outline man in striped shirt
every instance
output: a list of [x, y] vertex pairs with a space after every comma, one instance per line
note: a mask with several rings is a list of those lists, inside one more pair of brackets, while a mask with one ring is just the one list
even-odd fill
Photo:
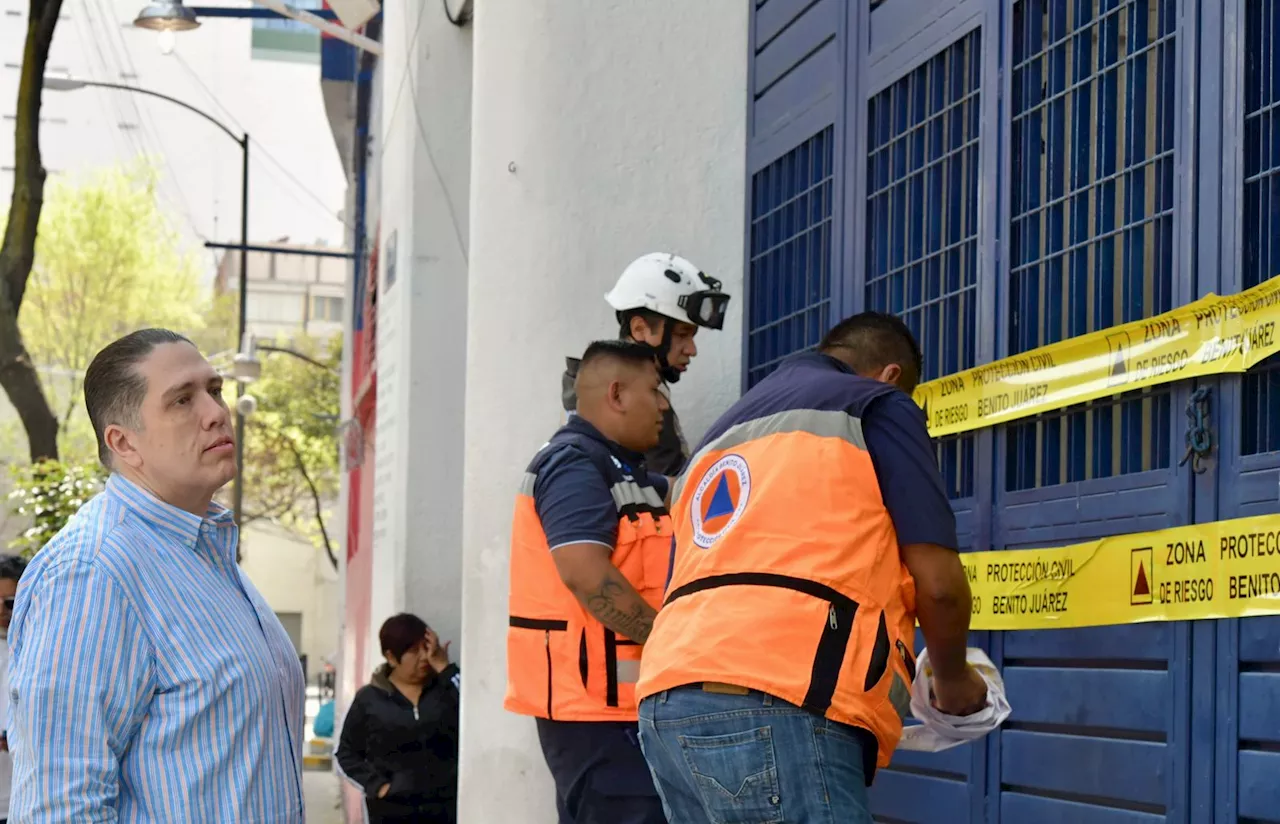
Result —
[[11, 645], [9, 741], [15, 763], [10, 820], [31, 824], [59, 822], [263, 823], [299, 824], [304, 820], [301, 781], [304, 687], [299, 659], [275, 614], [236, 565], [237, 529], [230, 512], [211, 499], [236, 473], [233, 432], [220, 377], [189, 340], [165, 330], [136, 331], [101, 350], [85, 374], [84, 391], [102, 462], [112, 472], [105, 491], [88, 502], [30, 564], [19, 589], [9, 635]]

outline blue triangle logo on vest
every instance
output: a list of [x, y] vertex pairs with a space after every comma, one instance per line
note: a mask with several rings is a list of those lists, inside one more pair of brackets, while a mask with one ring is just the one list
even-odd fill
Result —
[[727, 476], [722, 474], [718, 480], [717, 485], [703, 517], [707, 521], [718, 517], [732, 514], [735, 509], [735, 505], [731, 498]]

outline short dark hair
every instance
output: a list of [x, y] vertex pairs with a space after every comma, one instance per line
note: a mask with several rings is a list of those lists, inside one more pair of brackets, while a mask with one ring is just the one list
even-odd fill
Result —
[[584, 352], [579, 365], [579, 375], [591, 363], [602, 360], [613, 360], [637, 366], [648, 364], [657, 365], [658, 353], [656, 348], [647, 344], [630, 340], [600, 340], [590, 344]]
[[138, 413], [147, 391], [147, 382], [135, 367], [158, 346], [173, 343], [185, 343], [195, 346], [187, 337], [167, 329], [149, 328], [135, 331], [113, 342], [98, 352], [85, 373], [84, 390], [86, 408], [97, 439], [99, 461], [107, 468], [111, 470], [111, 454], [105, 440], [105, 429], [111, 424], [128, 426], [136, 429], [140, 424]]
[[8, 554], [0, 554], [0, 579], [19, 581], [25, 570], [28, 562], [20, 556]]
[[378, 635], [384, 653], [390, 653], [397, 661], [407, 652], [422, 641], [428, 630], [426, 623], [415, 615], [407, 613], [399, 613], [385, 620]]
[[657, 312], [647, 309], [641, 308], [622, 311], [615, 313], [620, 325], [619, 338], [624, 341], [629, 341], [633, 340], [631, 332], [631, 322], [633, 318], [640, 317], [652, 331], [665, 330], [665, 324], [672, 319]]
[[848, 317], [829, 331], [820, 344], [820, 351], [840, 348], [853, 353], [853, 366], [860, 372], [880, 369], [890, 364], [898, 364], [903, 370], [903, 384], [913, 388], [919, 381], [923, 372], [923, 358], [919, 344], [910, 329], [899, 317], [885, 313], [869, 311]]

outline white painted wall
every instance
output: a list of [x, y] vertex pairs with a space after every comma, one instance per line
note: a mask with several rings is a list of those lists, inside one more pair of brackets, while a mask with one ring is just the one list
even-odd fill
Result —
[[569, 6], [555, 0], [486, 0], [476, 3], [471, 199], [471, 258], [468, 311], [464, 539], [463, 731], [459, 821], [555, 822], [553, 789], [537, 743], [533, 721], [503, 712], [509, 540], [514, 492], [527, 461], [560, 423], [559, 380], [565, 354], [579, 354], [591, 339], [616, 335], [616, 324], [601, 296], [628, 261], [645, 252], [670, 249], [694, 260], [736, 296], [724, 332], [699, 334], [701, 354], [674, 394], [688, 437], [694, 440], [739, 392], [741, 337], [748, 6], [740, 0], [648, 0], [644, 3], [605, 0]]
[[470, 158], [472, 29], [450, 25], [439, 3], [388, 0], [386, 18], [398, 22], [384, 30], [385, 53], [381, 67], [381, 138], [373, 147], [381, 156], [381, 236], [377, 339], [378, 386], [374, 558], [370, 631], [375, 635], [385, 617], [401, 609], [418, 614], [452, 645], [455, 660], [461, 647], [462, 482], [467, 286], [467, 253]]

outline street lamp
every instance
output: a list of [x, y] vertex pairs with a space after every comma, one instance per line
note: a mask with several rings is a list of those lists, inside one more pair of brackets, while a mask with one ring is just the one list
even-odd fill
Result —
[[331, 365], [322, 362], [304, 353], [290, 348], [258, 343], [254, 335], [246, 334], [242, 339], [241, 347], [234, 357], [230, 373], [232, 378], [243, 385], [257, 380], [261, 374], [261, 362], [257, 355], [258, 351], [285, 354], [336, 375], [340, 374], [339, 370]]
[[133, 24], [137, 27], [159, 32], [172, 31], [189, 31], [201, 26], [196, 13], [184, 6], [181, 0], [162, 0], [145, 7], [138, 15]]
[[[249, 134], [238, 135], [223, 123], [207, 113], [183, 101], [150, 89], [114, 83], [62, 77], [45, 76], [43, 80], [43, 88], [55, 91], [73, 91], [85, 88], [103, 88], [154, 97], [176, 105], [202, 118], [216, 127], [240, 146], [242, 154], [239, 293], [239, 308], [237, 340], [243, 341], [246, 335], [247, 303], [248, 206], [249, 184]], [[236, 419], [236, 456], [237, 470], [235, 478], [233, 510], [236, 524], [241, 524], [243, 493], [244, 416], [238, 408]], [[191, 12], [177, 0], [155, 4], [145, 9], [139, 20], [150, 11], [168, 9], [170, 14], [191, 15], [186, 28], [194, 28], [198, 23]], [[181, 24], [175, 30], [184, 30]]]

